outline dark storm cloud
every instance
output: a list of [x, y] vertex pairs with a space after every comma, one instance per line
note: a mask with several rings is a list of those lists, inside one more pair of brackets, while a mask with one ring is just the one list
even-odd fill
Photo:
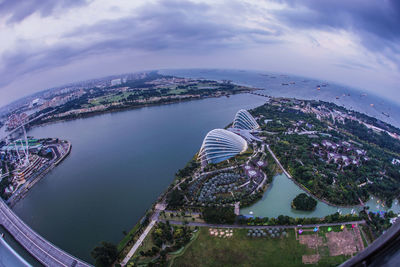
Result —
[[15, 0], [0, 0], [0, 16], [9, 16], [7, 23], [14, 23], [19, 22], [23, 20], [27, 17], [35, 13], [41, 14], [39, 16], [45, 17], [51, 15], [57, 8], [66, 9], [73, 7], [81, 6], [86, 4], [89, 2], [86, 0], [21, 0], [23, 1]]
[[207, 15], [211, 7], [205, 4], [197, 4], [187, 1], [163, 1], [155, 5], [150, 5], [143, 8], [130, 17], [118, 20], [106, 20], [89, 27], [82, 27], [77, 30], [66, 35], [66, 37], [96, 34], [101, 34], [111, 39], [116, 38], [117, 46], [123, 46], [153, 50], [168, 48], [190, 49], [194, 47], [209, 49], [215, 46], [232, 46], [241, 44], [240, 38], [246, 38], [256, 37], [261, 38], [279, 34], [278, 30], [271, 31], [238, 26], [229, 21], [217, 20], [213, 17]]
[[[399, 47], [400, 35], [400, 0], [326, 0], [322, 1], [318, 0], [310, 0], [306, 1], [294, 0], [277, 0], [278, 2], [287, 4], [292, 8], [282, 10], [275, 12], [275, 16], [281, 21], [292, 27], [310, 29], [318, 29], [334, 31], [341, 29], [352, 32], [360, 36], [363, 46], [372, 51], [379, 51], [390, 57], [391, 52], [400, 53]], [[381, 51], [388, 48], [389, 52]]]
[[[76, 59], [81, 59], [93, 55], [101, 55], [105, 53], [118, 53], [124, 50], [159, 51], [168, 49], [178, 51], [182, 53], [208, 53], [224, 48], [242, 48], [252, 42], [259, 43], [277, 42], [273, 37], [280, 34], [279, 29], [272, 31], [239, 26], [228, 21], [223, 21], [207, 14], [210, 9], [208, 5], [182, 1], [162, 1], [155, 5], [149, 5], [139, 10], [135, 10], [135, 15], [115, 20], [105, 20], [90, 26], [82, 26], [77, 29], [62, 36], [63, 42], [58, 45], [29, 50], [29, 44], [21, 41], [20, 48], [3, 54], [2, 61], [7, 69], [7, 75], [2, 75], [5, 79], [0, 80], [0, 86], [7, 85], [17, 77], [26, 74], [68, 64]], [[74, 42], [75, 38], [85, 42]]]

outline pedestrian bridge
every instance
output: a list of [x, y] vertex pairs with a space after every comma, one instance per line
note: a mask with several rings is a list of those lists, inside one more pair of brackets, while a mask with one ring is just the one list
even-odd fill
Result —
[[45, 266], [72, 266], [70, 267], [90, 266], [90, 265], [60, 249], [39, 235], [28, 226], [5, 204], [3, 200], [0, 200], [0, 223], [29, 253]]

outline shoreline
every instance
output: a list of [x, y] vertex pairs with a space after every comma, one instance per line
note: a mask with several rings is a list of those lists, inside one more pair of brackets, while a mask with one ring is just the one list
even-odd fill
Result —
[[247, 90], [238, 92], [234, 92], [226, 95], [215, 96], [197, 97], [193, 97], [184, 99], [174, 100], [164, 102], [156, 103], [149, 103], [133, 106], [129, 106], [116, 108], [111, 110], [107, 109], [99, 111], [88, 112], [86, 113], [76, 114], [73, 116], [68, 116], [58, 119], [49, 120], [42, 123], [35, 123], [31, 125], [28, 124], [28, 129], [33, 129], [33, 128], [52, 124], [54, 123], [70, 121], [87, 118], [110, 113], [126, 111], [147, 107], [160, 106], [165, 105], [169, 105], [186, 102], [201, 100], [205, 99], [214, 98], [229, 97], [233, 95], [246, 94], [250, 94], [254, 91], [260, 89], [255, 88], [250, 90]]
[[316, 196], [310, 191], [300, 183], [293, 178], [294, 177], [289, 177], [285, 174], [289, 180], [290, 179], [292, 181], [299, 187], [308, 194], [312, 196], [314, 198], [328, 205], [329, 206], [337, 208], [349, 208], [360, 207], [364, 207], [364, 206], [360, 204], [348, 205], [343, 205], [330, 203], [330, 202], [324, 199], [320, 198]]
[[326, 200], [318, 197], [316, 196], [309, 190], [303, 185], [294, 179], [286, 170], [282, 165], [278, 159], [269, 146], [268, 144], [267, 147], [267, 148], [270, 153], [276, 162], [278, 166], [281, 170], [282, 171], [281, 173], [285, 174], [286, 177], [292, 181], [300, 188], [305, 192], [313, 197], [319, 201], [320, 201], [328, 205], [329, 206], [337, 208], [347, 208], [362, 207], [364, 206], [360, 204], [358, 205], [339, 205], [333, 204]]

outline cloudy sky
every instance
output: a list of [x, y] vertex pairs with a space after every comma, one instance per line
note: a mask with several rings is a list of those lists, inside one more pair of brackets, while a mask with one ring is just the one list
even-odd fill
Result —
[[400, 80], [400, 0], [274, 0], [264, 1], [258, 0], [192, 1], [164, 0], [157, 1], [105, 0], [0, 0], [0, 106], [37, 91], [71, 82], [113, 74], [163, 68], [186, 68], [201, 67], [263, 70], [300, 75], [334, 81], [376, 93], [400, 102], [399, 84]]

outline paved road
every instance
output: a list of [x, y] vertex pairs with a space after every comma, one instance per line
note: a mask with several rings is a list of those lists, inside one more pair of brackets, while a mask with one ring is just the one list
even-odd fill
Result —
[[279, 160], [277, 158], [273, 152], [270, 148], [268, 144], [267, 147], [267, 148], [270, 153], [278, 165], [285, 174], [285, 175], [291, 179], [293, 179], [292, 177], [285, 169], [281, 164]]
[[141, 245], [146, 237], [149, 233], [155, 224], [155, 223], [159, 221], [159, 215], [162, 210], [165, 210], [166, 206], [164, 202], [156, 204], [156, 210], [152, 216], [151, 221], [139, 238], [135, 243], [121, 263], [122, 266], [126, 266], [126, 265], [130, 259]]
[[90, 265], [67, 253], [55, 246], [35, 232], [28, 226], [5, 204], [3, 200], [0, 200], [0, 224], [7, 229], [10, 234], [33, 256], [44, 265], [53, 267], [62, 266], [73, 266], [71, 267], [91, 266]]
[[121, 263], [122, 266], [126, 266], [126, 265], [130, 259], [134, 254], [138, 248], [139, 248], [146, 237], [147, 235], [155, 224], [157, 222], [154, 220], [152, 220], [145, 230], [141, 235], [134, 245], [128, 253], [124, 259]]
[[[313, 224], [309, 225], [303, 225], [299, 226], [295, 225], [286, 225], [268, 226], [262, 225], [258, 226], [242, 225], [228, 225], [210, 224], [206, 223], [190, 222], [187, 223], [188, 226], [210, 227], [217, 228], [223, 228], [244, 229], [261, 229], [280, 228], [284, 229], [293, 228], [310, 228], [328, 226], [337, 226], [345, 224], [365, 224], [365, 223], [364, 219], [360, 221], [347, 222], [335, 223]], [[170, 225], [171, 224], [178, 225], [183, 225], [184, 223], [180, 221], [173, 221], [169, 220]], [[160, 220], [160, 221], [165, 222], [164, 220]]]
[[262, 187], [266, 181], [267, 179], [267, 175], [261, 170], [259, 171], [263, 174], [263, 178], [264, 177], [262, 181], [258, 186], [252, 193], [253, 194], [257, 191], [262, 188]]

